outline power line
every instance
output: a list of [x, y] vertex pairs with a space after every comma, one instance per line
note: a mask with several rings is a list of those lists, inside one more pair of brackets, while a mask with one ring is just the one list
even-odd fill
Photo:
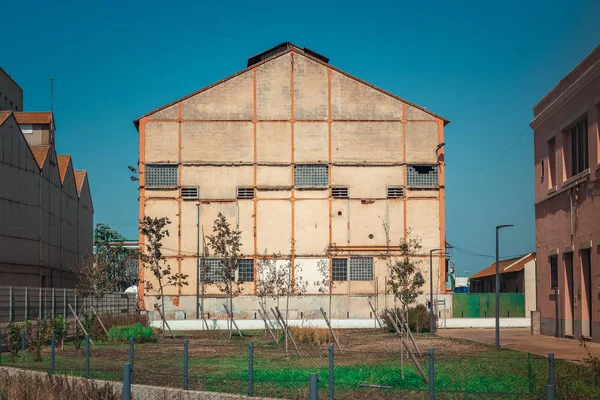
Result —
[[486, 169], [491, 166], [503, 159], [504, 157], [510, 153], [510, 152], [520, 141], [529, 130], [531, 128], [527, 127], [522, 133], [519, 137], [502, 155], [493, 161], [489, 163], [478, 169], [470, 170], [467, 171], [470, 172], [479, 172]]

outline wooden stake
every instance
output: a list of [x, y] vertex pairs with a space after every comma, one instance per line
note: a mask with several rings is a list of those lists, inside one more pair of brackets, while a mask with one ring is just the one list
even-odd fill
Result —
[[329, 320], [325, 312], [321, 306], [320, 309], [320, 310], [325, 320], [331, 334], [332, 335], [337, 346], [340, 351], [341, 354], [343, 354], [343, 352], [340, 345], [338, 340], [332, 328]]
[[156, 302], [155, 307], [159, 312], [159, 314], [162, 320], [164, 325], [166, 325], [173, 339], [175, 336], [172, 331], [163, 313], [159, 304], [157, 303]]
[[292, 343], [295, 349], [295, 351], [298, 357], [300, 357], [300, 354], [297, 346], [294, 339], [289, 331], [289, 329], [283, 318], [281, 313], [278, 307], [276, 305], [275, 309], [277, 312], [278, 317], [281, 321], [282, 326], [288, 337]]
[[383, 326], [373, 306], [369, 300], [368, 303], [375, 317], [375, 319], [378, 324], [380, 328], [383, 328]]
[[393, 317], [388, 314], [388, 319], [390, 320], [394, 327], [396, 331], [396, 335], [401, 339], [402, 344], [407, 351], [408, 354], [411, 359], [424, 380], [426, 384], [429, 384], [429, 381], [426, 375], [418, 361], [407, 345], [405, 340], [403, 340], [398, 327]]
[[[68, 306], [70, 309], [75, 318], [76, 321], [82, 329], [85, 335], [89, 337], [89, 335], [77, 315], [73, 309], [70, 304]], [[89, 339], [90, 343], [93, 347], [93, 342], [91, 338]]]
[[230, 312], [225, 304], [223, 304], [223, 308], [224, 307], [226, 311], [237, 331], [241, 338], [243, 336], [237, 325], [237, 324], [234, 319], [232, 314]]
[[266, 327], [276, 343], [278, 344], [278, 341], [275, 335], [272, 330], [267, 321], [266, 314], [265, 316], [261, 310], [258, 310], [258, 312], [263, 320], [265, 324]]
[[408, 322], [406, 322], [405, 325], [406, 332], [408, 333], [408, 337], [410, 338], [413, 345], [414, 346], [419, 357], [421, 356], [421, 353], [415, 340], [413, 336], [409, 327]]
[[98, 314], [95, 310], [93, 306], [90, 307], [90, 308], [92, 312], [96, 317], [100, 324], [108, 339], [108, 332], [105, 327]]

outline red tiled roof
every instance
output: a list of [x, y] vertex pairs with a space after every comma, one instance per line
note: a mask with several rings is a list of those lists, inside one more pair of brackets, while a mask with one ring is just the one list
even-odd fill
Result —
[[0, 126], [6, 121], [11, 114], [11, 111], [0, 111]]
[[64, 181], [66, 173], [71, 157], [70, 155], [57, 155], [57, 159], [59, 170], [61, 182], [62, 183], [64, 184]]
[[[500, 274], [520, 271], [524, 268], [525, 264], [532, 260], [535, 256], [535, 253], [528, 253], [526, 255], [509, 259], [503, 260], [499, 262], [499, 272]], [[471, 280], [495, 275], [496, 267], [495, 261], [489, 266], [474, 275], [470, 277]]]
[[75, 181], [78, 195], [80, 195], [82, 189], [86, 174], [86, 170], [75, 170], [74, 173], [75, 177]]
[[52, 146], [48, 145], [39, 145], [35, 146], [30, 146], [35, 159], [39, 167], [39, 168], [43, 168], [46, 159], [50, 148]]
[[15, 118], [19, 124], [50, 124], [53, 117], [51, 112], [14, 112]]

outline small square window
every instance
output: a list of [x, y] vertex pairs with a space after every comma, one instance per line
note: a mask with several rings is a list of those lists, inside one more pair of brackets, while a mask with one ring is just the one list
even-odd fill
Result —
[[178, 184], [178, 166], [171, 164], [146, 164], [145, 178], [145, 182], [147, 187], [176, 187]]
[[254, 189], [250, 187], [238, 187], [237, 190], [237, 198], [240, 199], [253, 199], [254, 197]]
[[348, 187], [333, 187], [332, 190], [332, 197], [335, 198], [349, 198], [349, 191]]
[[388, 186], [387, 189], [387, 198], [400, 198], [404, 197], [404, 188], [400, 186]]
[[373, 257], [350, 257], [350, 281], [369, 281], [373, 280]]
[[328, 176], [328, 165], [294, 165], [294, 184], [298, 187], [326, 187], [329, 185]]
[[25, 134], [33, 134], [33, 125], [29, 124], [22, 124], [24, 125], [20, 125], [21, 131]]
[[347, 281], [347, 264], [348, 260], [345, 258], [332, 258], [332, 281]]
[[238, 279], [244, 282], [254, 282], [254, 259], [242, 259], [238, 261]]

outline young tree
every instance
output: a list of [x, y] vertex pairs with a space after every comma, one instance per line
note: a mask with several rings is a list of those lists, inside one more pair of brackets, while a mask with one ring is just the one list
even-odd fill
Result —
[[[273, 257], [269, 257], [266, 248], [264, 254], [257, 259], [256, 272], [256, 294], [261, 308], [265, 313], [266, 323], [269, 323], [270, 318], [267, 310], [267, 299], [274, 296], [277, 277], [276, 259]], [[269, 327], [265, 325], [265, 335], [266, 337], [266, 332]]]
[[163, 330], [165, 326], [165, 318], [164, 296], [165, 288], [170, 287], [180, 287], [188, 285], [187, 279], [189, 275], [178, 273], [173, 273], [169, 264], [162, 250], [162, 240], [170, 235], [166, 226], [170, 224], [168, 217], [156, 218], [145, 216], [141, 222], [140, 232], [145, 237], [144, 250], [140, 256], [143, 265], [151, 274], [151, 279], [144, 280], [145, 290], [157, 293], [156, 297], [161, 301], [162, 320]]
[[340, 252], [337, 248], [336, 244], [331, 244], [333, 245], [325, 247], [325, 254], [328, 260], [321, 260], [318, 262], [317, 269], [321, 277], [319, 281], [312, 282], [317, 287], [320, 294], [328, 295], [328, 318], [331, 318], [332, 308], [332, 300], [333, 288], [334, 284], [332, 274], [332, 267], [329, 262], [333, 255], [340, 255]]
[[209, 246], [213, 251], [215, 255], [221, 259], [222, 264], [220, 268], [213, 272], [217, 278], [215, 283], [220, 291], [224, 293], [228, 296], [230, 317], [229, 324], [229, 332], [230, 338], [232, 337], [233, 317], [233, 298], [239, 296], [242, 291], [242, 281], [235, 276], [238, 269], [238, 262], [243, 256], [240, 251], [241, 245], [241, 232], [238, 230], [232, 230], [229, 223], [223, 214], [219, 213], [217, 218], [214, 222], [213, 229], [214, 235], [207, 237]]

